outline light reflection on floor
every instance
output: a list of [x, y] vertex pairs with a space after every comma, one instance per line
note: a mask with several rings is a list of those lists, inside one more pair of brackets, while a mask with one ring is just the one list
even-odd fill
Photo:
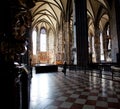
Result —
[[[50, 73], [43, 73], [37, 74], [36, 75], [35, 70], [33, 70], [33, 77], [31, 81], [31, 92], [30, 109], [120, 109], [120, 86], [119, 82], [113, 82], [110, 78], [106, 79], [103, 79], [99, 77], [98, 72], [92, 75], [91, 77], [91, 74], [88, 70], [87, 74], [82, 71], [67, 71], [67, 76], [65, 76], [62, 72]], [[102, 76], [106, 78], [104, 75]], [[102, 106], [101, 104], [102, 102]]]

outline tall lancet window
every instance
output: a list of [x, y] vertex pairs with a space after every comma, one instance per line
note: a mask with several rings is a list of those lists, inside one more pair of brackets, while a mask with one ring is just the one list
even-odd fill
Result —
[[34, 29], [32, 33], [32, 37], [33, 49], [33, 55], [36, 55], [36, 43], [37, 33]]
[[46, 29], [45, 28], [41, 28], [40, 35], [40, 51], [42, 52], [46, 52], [47, 50], [47, 40]]

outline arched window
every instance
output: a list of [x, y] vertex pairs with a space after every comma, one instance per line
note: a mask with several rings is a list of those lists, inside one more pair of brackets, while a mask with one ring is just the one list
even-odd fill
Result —
[[100, 33], [100, 55], [101, 61], [104, 61], [104, 56], [103, 43], [103, 35], [101, 31]]
[[111, 50], [111, 41], [110, 32], [110, 28], [108, 24], [107, 31], [107, 36], [108, 40], [107, 49], [110, 50]]
[[40, 51], [42, 52], [46, 52], [47, 50], [47, 40], [46, 29], [45, 28], [41, 28], [40, 35]]
[[33, 55], [36, 55], [36, 42], [37, 34], [36, 30], [33, 30], [32, 34], [32, 38], [33, 48]]

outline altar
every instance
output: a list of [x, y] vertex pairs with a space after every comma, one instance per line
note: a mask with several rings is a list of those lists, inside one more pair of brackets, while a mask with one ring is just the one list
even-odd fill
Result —
[[40, 73], [49, 72], [57, 72], [58, 70], [58, 65], [50, 64], [36, 64], [35, 67], [36, 73]]

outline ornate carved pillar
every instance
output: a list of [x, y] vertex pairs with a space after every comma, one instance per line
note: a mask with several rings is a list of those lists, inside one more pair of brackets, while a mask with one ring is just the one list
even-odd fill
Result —
[[[2, 72], [1, 74], [1, 78], [5, 78], [1, 81], [3, 84], [1, 87], [2, 92], [1, 92], [4, 96], [5, 97], [1, 98], [3, 103], [2, 103], [2, 107], [4, 106], [5, 109], [9, 108], [12, 109], [20, 109], [20, 108], [24, 109], [28, 109], [28, 100], [26, 100], [27, 96], [27, 95], [22, 95], [24, 92], [21, 93], [21, 85], [19, 85], [20, 77], [23, 70], [19, 70], [21, 63], [21, 55], [23, 56], [25, 55], [27, 50], [28, 41], [29, 37], [30, 39], [29, 32], [31, 25], [32, 19], [31, 14], [28, 7], [27, 6], [23, 1], [17, 0], [7, 0], [3, 1], [2, 1], [0, 5], [0, 12], [2, 17], [0, 18], [0, 22], [3, 22], [1, 23], [0, 24], [0, 66], [1, 64], [0, 70], [5, 72]], [[14, 62], [17, 62], [18, 64], [19, 65], [15, 65]], [[9, 105], [3, 105], [4, 104], [11, 104]], [[24, 98], [24, 102], [22, 101]], [[27, 74], [26, 71], [25, 73]], [[23, 5], [24, 3], [24, 7]], [[28, 90], [27, 93], [28, 94]], [[25, 102], [25, 106], [24, 104]]]
[[86, 0], [75, 0], [75, 12], [76, 16], [75, 14], [76, 18], [75, 16], [76, 20], [75, 24], [76, 26], [76, 36], [77, 52], [77, 65], [79, 66], [83, 66], [83, 67], [87, 66], [89, 58], [88, 60], [88, 33], [87, 18], [87, 11], [86, 4]]
[[[6, 7], [6, 13], [5, 13], [6, 15], [4, 16], [6, 20], [4, 20], [0, 22], [5, 22], [5, 29], [4, 27], [5, 31], [4, 29], [3, 34], [1, 37], [3, 39], [0, 46], [3, 50], [4, 51], [0, 51], [1, 56], [2, 54], [7, 58], [9, 59], [5, 60], [7, 59], [3, 60], [8, 62], [10, 61], [14, 62], [14, 61], [18, 62], [22, 61], [20, 59], [16, 59], [17, 57], [20, 58], [20, 55], [24, 56], [27, 50], [28, 38], [30, 38], [29, 35], [29, 31], [31, 28], [32, 17], [30, 11], [27, 6], [28, 5], [23, 6], [24, 2], [23, 5], [20, 1], [16, 0], [14, 2], [14, 0], [12, 1], [7, 1], [9, 2], [5, 5]], [[5, 52], [7, 53], [2, 53]], [[7, 47], [4, 47], [5, 46]]]

